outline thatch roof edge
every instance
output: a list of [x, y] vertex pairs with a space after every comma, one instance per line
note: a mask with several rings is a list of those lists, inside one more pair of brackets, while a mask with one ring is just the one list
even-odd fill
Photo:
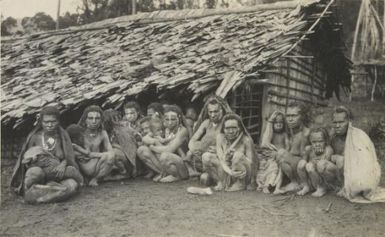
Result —
[[321, 1], [319, 0], [297, 0], [293, 1], [284, 1], [267, 4], [261, 4], [253, 6], [248, 6], [232, 9], [194, 9], [172, 10], [162, 10], [151, 12], [144, 12], [137, 14], [118, 17], [104, 20], [80, 26], [66, 28], [66, 29], [41, 32], [26, 36], [20, 37], [11, 37], [1, 38], [1, 42], [9, 42], [22, 39], [31, 38], [38, 38], [48, 34], [49, 36], [56, 35], [69, 34], [81, 31], [89, 31], [102, 29], [121, 24], [131, 22], [147, 23], [162, 22], [184, 20], [200, 18], [217, 15], [238, 14], [250, 13], [263, 10], [295, 9], [299, 7], [304, 7]]

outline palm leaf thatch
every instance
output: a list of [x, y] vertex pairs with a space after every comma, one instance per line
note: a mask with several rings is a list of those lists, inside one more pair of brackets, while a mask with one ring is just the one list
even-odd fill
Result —
[[[137, 95], [151, 88], [155, 88], [159, 92], [182, 89], [191, 92], [193, 100], [219, 88], [218, 93], [223, 96], [240, 85], [248, 78], [258, 73], [283, 55], [289, 55], [293, 47], [309, 36], [325, 21], [330, 4], [312, 0], [307, 5], [301, 7], [295, 2], [287, 2], [230, 10], [204, 9], [145, 13], [107, 20], [68, 30], [40, 33], [23, 38], [2, 40], [1, 53], [2, 110], [1, 121], [3, 126], [19, 127], [39, 111], [41, 107], [50, 104], [58, 104], [62, 111], [70, 111], [88, 103], [99, 103], [106, 108], [119, 106], [128, 97]], [[346, 58], [341, 54], [336, 63], [340, 69], [348, 68]]]

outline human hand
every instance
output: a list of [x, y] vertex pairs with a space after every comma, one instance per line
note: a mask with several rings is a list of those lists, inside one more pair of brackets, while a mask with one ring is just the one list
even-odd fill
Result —
[[207, 151], [211, 153], [216, 153], [216, 147], [214, 146], [209, 146]]
[[59, 179], [62, 179], [64, 176], [65, 171], [66, 167], [66, 163], [64, 162], [60, 163], [55, 169], [56, 173], [56, 177]]
[[244, 171], [232, 171], [232, 175], [233, 177], [241, 179], [245, 177], [246, 176], [246, 172]]
[[203, 156], [202, 155], [202, 151], [200, 150], [195, 150], [192, 152], [194, 156], [199, 157]]

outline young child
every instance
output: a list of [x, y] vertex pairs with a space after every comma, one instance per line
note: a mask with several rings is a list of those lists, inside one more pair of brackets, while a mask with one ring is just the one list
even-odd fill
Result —
[[[144, 144], [148, 146], [153, 145], [163, 145], [167, 144], [176, 137], [175, 136], [174, 134], [170, 134], [169, 136], [165, 137], [164, 127], [161, 119], [157, 118], [158, 117], [154, 117], [150, 119], [150, 123], [149, 132], [148, 132], [143, 136], [142, 140]], [[179, 149], [178, 152], [179, 154]]]
[[315, 128], [309, 133], [310, 146], [306, 146], [304, 154], [303, 159], [299, 162], [297, 170], [301, 182], [303, 186], [302, 190], [296, 193], [299, 195], [304, 195], [308, 193], [313, 187], [317, 190], [311, 195], [315, 197], [320, 197], [325, 194], [327, 189], [326, 184], [322, 179], [319, 173], [321, 165], [321, 162], [331, 162], [331, 158], [333, 154], [333, 149], [330, 145], [327, 131], [323, 128]]
[[[50, 153], [46, 152], [42, 147], [38, 146], [33, 146], [26, 151], [23, 156], [22, 164], [27, 165], [27, 167], [38, 167], [42, 168], [46, 176], [46, 180], [53, 181], [62, 181], [57, 178], [58, 173], [55, 169], [61, 164], [60, 160]], [[65, 169], [64, 174], [62, 180], [67, 179], [73, 179], [80, 184], [79, 185], [83, 186], [84, 182], [83, 176], [81, 174], [76, 168], [68, 165]]]
[[270, 116], [264, 133], [262, 137], [259, 170], [257, 174], [257, 178], [258, 190], [266, 193], [270, 193], [269, 187], [275, 187], [274, 195], [280, 193], [280, 189], [282, 181], [282, 174], [280, 170], [277, 162], [276, 157], [278, 150], [282, 149], [289, 150], [289, 140], [288, 135], [286, 132], [286, 126], [285, 117], [283, 113], [278, 111], [274, 111]]
[[185, 115], [186, 128], [188, 129], [192, 137], [193, 131], [198, 116], [196, 110], [192, 107], [187, 107]]

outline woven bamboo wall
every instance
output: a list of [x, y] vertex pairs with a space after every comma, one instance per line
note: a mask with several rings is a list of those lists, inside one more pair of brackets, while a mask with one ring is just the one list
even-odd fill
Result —
[[227, 96], [228, 101], [233, 111], [242, 117], [244, 124], [248, 130], [254, 141], [254, 143], [258, 143], [259, 141], [260, 134], [262, 122], [262, 110], [263, 90], [263, 86], [245, 82], [245, 84], [237, 89]]
[[266, 70], [265, 73], [264, 78], [268, 79], [269, 83], [265, 85], [264, 89], [262, 115], [262, 132], [264, 128], [264, 123], [269, 115], [275, 110], [285, 112], [289, 103], [292, 101], [296, 101], [313, 104], [316, 106], [324, 106], [327, 104], [323, 101], [325, 89], [326, 75], [324, 70], [322, 67], [312, 55], [309, 51], [301, 48], [294, 51], [291, 55], [299, 55], [297, 56], [293, 56], [283, 57], [271, 66], [272, 70]]

